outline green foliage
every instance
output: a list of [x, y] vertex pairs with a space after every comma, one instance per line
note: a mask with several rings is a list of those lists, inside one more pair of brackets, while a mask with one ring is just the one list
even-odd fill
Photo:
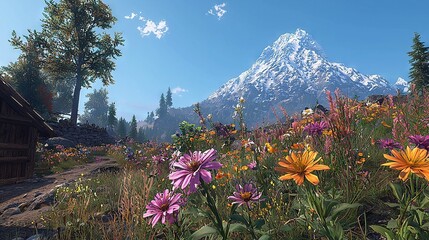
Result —
[[89, 99], [85, 104], [85, 110], [83, 114], [80, 118], [81, 123], [86, 123], [98, 125], [100, 127], [106, 127], [108, 124], [108, 113], [109, 109], [108, 100], [108, 94], [107, 89], [102, 88], [98, 90], [94, 89], [93, 93], [89, 93], [85, 96]]
[[40, 113], [44, 116], [48, 118], [53, 109], [52, 102], [52, 98], [53, 98], [51, 90], [47, 83], [47, 77], [42, 73], [43, 53], [41, 49], [45, 44], [44, 40], [40, 34], [34, 31], [34, 32], [29, 31], [28, 35], [24, 36], [25, 42], [13, 32], [10, 42], [15, 48], [21, 50], [21, 54], [16, 62], [2, 69], [2, 75], [8, 76], [9, 80], [20, 94]]
[[137, 138], [137, 121], [135, 115], [133, 115], [130, 125], [129, 137], [136, 140]]
[[168, 107], [172, 107], [173, 104], [172, 99], [172, 93], [170, 89], [170, 87], [169, 87], [167, 92], [166, 95], [166, 99], [165, 99], [167, 107], [170, 108]]
[[90, 87], [96, 79], [101, 79], [103, 84], [107, 85], [113, 83], [113, 78], [111, 73], [115, 68], [115, 64], [112, 60], [121, 55], [119, 46], [123, 45], [123, 40], [120, 34], [116, 32], [113, 36], [101, 31], [111, 28], [116, 20], [111, 11], [108, 5], [99, 0], [62, 0], [58, 1], [48, 0], [43, 14], [42, 25], [42, 34], [46, 42], [46, 52], [44, 67], [46, 71], [63, 75], [67, 75], [71, 74], [75, 77], [72, 103], [71, 120], [73, 123], [77, 123], [77, 117], [80, 91], [82, 87]]
[[127, 136], [127, 124], [128, 124], [125, 119], [121, 117], [118, 122], [117, 131], [117, 133], [120, 138], [123, 138]]
[[145, 133], [143, 132], [145, 132], [143, 127], [139, 127], [137, 136], [137, 140], [142, 143], [146, 141]]
[[166, 98], [165, 100], [164, 94], [161, 94], [159, 105], [159, 107], [156, 111], [158, 117], [160, 118], [164, 118], [167, 114], [167, 107], [168, 109], [166, 102]]
[[420, 93], [424, 90], [429, 90], [429, 47], [424, 46], [424, 43], [420, 39], [420, 35], [417, 33], [414, 34], [413, 42], [412, 51], [407, 54], [411, 57], [410, 62], [411, 66], [410, 71], [410, 75], [411, 83], [415, 84], [415, 91]]
[[396, 199], [397, 203], [388, 202], [385, 204], [400, 211], [397, 219], [392, 219], [388, 222], [386, 227], [375, 225], [370, 226], [372, 229], [388, 239], [398, 239], [402, 240], [415, 239], [429, 239], [429, 214], [426, 210], [429, 206], [429, 189], [427, 183], [423, 180], [413, 175], [412, 175], [410, 180], [405, 183], [390, 183], [390, 187], [394, 196]]
[[116, 129], [117, 123], [118, 125], [118, 120], [116, 116], [116, 107], [114, 102], [109, 105], [107, 121], [107, 127], [110, 134], [114, 134], [114, 133]]
[[201, 132], [201, 127], [195, 127], [195, 124], [191, 124], [185, 121], [184, 121], [179, 124], [179, 128], [181, 132], [182, 133], [178, 134], [172, 135], [173, 142], [176, 147], [182, 152], [187, 152], [195, 150], [195, 140], [199, 138], [198, 137]]

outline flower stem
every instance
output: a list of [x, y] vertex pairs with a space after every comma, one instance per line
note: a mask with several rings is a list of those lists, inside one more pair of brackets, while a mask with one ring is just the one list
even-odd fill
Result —
[[210, 193], [210, 189], [209, 189], [207, 184], [202, 180], [200, 180], [202, 186], [204, 190], [205, 196], [207, 200], [208, 205], [212, 213], [214, 214], [215, 218], [216, 221], [214, 223], [219, 232], [224, 240], [228, 239], [227, 238], [227, 232], [226, 234], [223, 228], [223, 223], [218, 211], [214, 200]]

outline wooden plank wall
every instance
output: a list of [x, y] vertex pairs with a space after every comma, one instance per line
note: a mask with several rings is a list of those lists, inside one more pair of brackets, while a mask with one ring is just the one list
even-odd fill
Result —
[[32, 176], [34, 168], [35, 154], [35, 150], [37, 138], [37, 132], [36, 127], [32, 126], [31, 121], [18, 114], [12, 109], [0, 98], [0, 184], [12, 182], [27, 178]]

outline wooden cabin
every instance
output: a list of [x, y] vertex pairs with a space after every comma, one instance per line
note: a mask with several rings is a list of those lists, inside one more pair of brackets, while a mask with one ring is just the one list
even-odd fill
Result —
[[20, 94], [14, 90], [12, 86], [0, 78], [0, 185], [19, 181], [33, 176], [35, 164], [35, 155], [38, 136], [50, 137], [54, 135], [54, 131]]

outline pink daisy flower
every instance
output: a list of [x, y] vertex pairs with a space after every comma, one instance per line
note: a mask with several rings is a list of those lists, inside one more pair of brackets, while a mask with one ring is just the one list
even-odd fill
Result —
[[172, 165], [175, 169], [171, 174], [170, 172], [169, 178], [174, 186], [174, 188], [179, 188], [184, 189], [188, 186], [190, 186], [190, 193], [197, 191], [197, 187], [200, 183], [200, 179], [209, 184], [212, 180], [212, 176], [209, 170], [216, 170], [222, 167], [221, 163], [214, 161], [216, 158], [216, 150], [210, 149], [204, 152], [198, 151], [189, 154], [185, 154], [176, 162]]
[[146, 206], [147, 212], [143, 214], [143, 218], [152, 217], [151, 222], [153, 228], [157, 222], [161, 220], [162, 225], [167, 221], [171, 224], [175, 222], [177, 217], [178, 211], [183, 202], [181, 199], [181, 194], [174, 194], [167, 189], [162, 193], [157, 193], [153, 200]]

